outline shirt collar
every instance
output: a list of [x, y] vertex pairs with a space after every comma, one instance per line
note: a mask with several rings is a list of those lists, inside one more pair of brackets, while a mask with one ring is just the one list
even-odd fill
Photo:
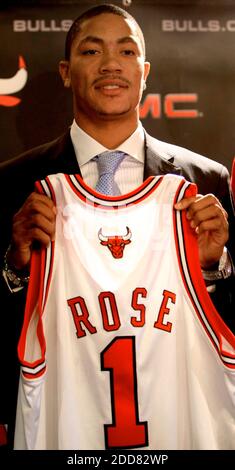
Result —
[[[106, 148], [90, 136], [84, 131], [80, 128], [74, 120], [71, 127], [70, 133], [76, 156], [79, 166], [85, 165], [87, 163], [96, 155], [110, 149]], [[126, 153], [132, 157], [143, 163], [144, 163], [144, 131], [141, 122], [139, 122], [138, 127], [131, 136], [114, 150], [120, 150]]]

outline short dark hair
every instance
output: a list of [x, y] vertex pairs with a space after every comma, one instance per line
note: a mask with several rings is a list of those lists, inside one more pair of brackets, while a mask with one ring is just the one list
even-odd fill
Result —
[[108, 13], [120, 16], [131, 21], [135, 26], [143, 49], [143, 53], [145, 57], [145, 42], [144, 38], [143, 33], [139, 25], [133, 16], [131, 15], [125, 10], [115, 5], [111, 4], [101, 4], [103, 5], [96, 6], [89, 9], [76, 18], [70, 28], [68, 32], [66, 37], [65, 48], [65, 59], [68, 60], [70, 59], [70, 56], [72, 44], [76, 36], [79, 32], [84, 21], [104, 13]]

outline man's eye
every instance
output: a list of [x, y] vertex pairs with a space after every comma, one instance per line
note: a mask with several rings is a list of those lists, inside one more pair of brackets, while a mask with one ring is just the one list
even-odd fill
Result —
[[123, 55], [135, 55], [135, 52], [132, 50], [127, 49], [122, 51]]
[[83, 51], [82, 50], [82, 55], [93, 55], [98, 54], [98, 51], [93, 49], [88, 49]]

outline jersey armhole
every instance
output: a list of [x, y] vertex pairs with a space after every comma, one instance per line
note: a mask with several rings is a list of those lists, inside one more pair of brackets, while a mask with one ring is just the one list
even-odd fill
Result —
[[[173, 210], [176, 249], [181, 276], [188, 295], [192, 303], [197, 316], [205, 331], [223, 362], [228, 367], [235, 368], [235, 337], [223, 320], [214, 305], [206, 288], [205, 282], [203, 278], [200, 265], [197, 238], [195, 232], [191, 227], [189, 221], [186, 216], [186, 211]], [[196, 185], [190, 183], [186, 183], [183, 188], [182, 183], [176, 195], [175, 203], [184, 197], [191, 197], [196, 195]]]

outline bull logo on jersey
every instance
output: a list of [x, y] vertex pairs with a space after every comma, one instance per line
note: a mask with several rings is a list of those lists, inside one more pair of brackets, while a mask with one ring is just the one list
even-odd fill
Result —
[[0, 78], [0, 106], [12, 107], [17, 105], [21, 102], [20, 98], [13, 96], [8, 96], [21, 90], [25, 85], [27, 81], [28, 75], [25, 62], [22, 56], [19, 56], [18, 70], [14, 76], [9, 78]]
[[131, 243], [131, 238], [132, 234], [129, 228], [130, 227], [126, 227], [127, 231], [126, 235], [109, 235], [107, 236], [102, 233], [102, 228], [99, 230], [98, 235], [101, 245], [106, 246], [107, 246], [111, 253], [114, 258], [119, 259], [123, 257], [123, 255], [124, 249], [127, 244]]

